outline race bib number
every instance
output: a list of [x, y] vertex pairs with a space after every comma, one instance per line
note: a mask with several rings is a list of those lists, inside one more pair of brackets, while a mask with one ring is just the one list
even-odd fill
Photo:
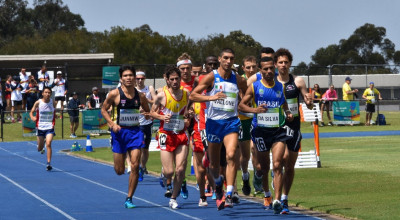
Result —
[[221, 99], [213, 101], [214, 103], [214, 105], [213, 105], [215, 109], [228, 112], [232, 112], [234, 111], [237, 104], [237, 95], [238, 94], [229, 92], [225, 92], [223, 93], [227, 96], [225, 99]]
[[293, 116], [295, 117], [299, 116], [299, 109], [298, 100], [297, 98], [293, 98], [291, 99], [287, 99], [288, 107], [290, 111], [291, 111]]
[[282, 127], [286, 130], [286, 136], [291, 137], [293, 137], [294, 133], [294, 130], [287, 126]]
[[166, 146], [167, 134], [161, 133], [159, 135], [159, 140], [158, 138], [160, 149], [162, 150], [166, 150]]
[[178, 133], [184, 129], [184, 120], [183, 115], [172, 115], [169, 121], [169, 123], [164, 123], [164, 130], [168, 131], [172, 131], [176, 133]]
[[269, 108], [266, 113], [261, 113], [257, 114], [257, 122], [258, 126], [263, 127], [279, 127], [280, 123], [279, 122], [279, 108]]
[[137, 126], [139, 125], [139, 122], [140, 114], [138, 109], [120, 109], [119, 125], [128, 127]]
[[265, 145], [265, 143], [262, 137], [259, 137], [255, 138], [255, 140], [256, 144], [255, 142], [258, 151], [261, 152], [267, 151], [267, 149]]
[[44, 123], [49, 123], [53, 121], [53, 112], [41, 112], [40, 111], [39, 122]]
[[200, 132], [201, 140], [205, 149], [209, 148], [208, 147], [208, 143], [207, 139], [206, 130], [201, 130]]

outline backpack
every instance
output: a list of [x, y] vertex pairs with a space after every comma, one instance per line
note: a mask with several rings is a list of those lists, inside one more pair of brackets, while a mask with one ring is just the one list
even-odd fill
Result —
[[386, 125], [386, 123], [385, 116], [382, 114], [378, 114], [377, 119], [376, 120], [378, 125]]

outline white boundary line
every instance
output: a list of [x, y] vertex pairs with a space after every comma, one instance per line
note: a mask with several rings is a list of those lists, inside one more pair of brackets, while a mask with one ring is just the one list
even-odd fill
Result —
[[45, 200], [40, 197], [34, 193], [25, 188], [19, 184], [1, 173], [0, 174], [1, 178], [2, 177], [11, 183], [24, 191], [30, 195], [35, 198], [49, 207], [53, 209], [64, 216], [68, 219], [73, 220], [75, 220], [75, 218], [74, 218], [63, 211]]
[[[53, 169], [67, 174], [69, 175], [88, 182], [113, 191], [126, 195], [126, 192], [121, 191], [119, 190], [105, 185], [86, 178], [76, 175], [60, 169], [53, 167]], [[148, 200], [133, 196], [133, 198], [158, 207], [162, 208], [166, 210], [191, 219], [200, 220], [200, 218], [194, 217], [187, 214], [176, 211], [153, 202], [149, 201]], [[30, 158], [25, 157], [7, 150], [1, 147], [0, 148], [1, 149], [9, 153], [41, 165], [43, 164], [38, 161], [34, 160]]]

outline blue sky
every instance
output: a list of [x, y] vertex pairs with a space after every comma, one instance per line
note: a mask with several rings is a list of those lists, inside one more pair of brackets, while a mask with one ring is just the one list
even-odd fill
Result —
[[294, 57], [293, 66], [302, 61], [307, 63], [311, 62], [311, 57], [317, 49], [333, 44], [338, 44], [341, 39], [346, 39], [353, 33], [355, 29], [367, 23], [386, 28], [388, 38], [394, 42], [397, 50], [400, 50], [400, 1], [392, 0], [384, 0], [380, 1], [372, 0], [293, 0], [279, 1], [257, 0], [242, 1], [236, 0], [205, 0], [201, 1], [161, 0], [63, 0], [73, 13], [80, 14], [85, 22], [85, 27], [90, 31], [100, 31], [109, 30], [113, 26], [123, 26], [129, 28], [134, 28], [148, 23], [153, 30], [163, 35], [172, 35], [183, 34], [196, 40], [215, 34], [220, 33], [227, 35], [230, 31], [241, 30], [246, 34], [250, 35], [264, 46], [269, 46], [275, 49], [282, 47], [289, 49]]

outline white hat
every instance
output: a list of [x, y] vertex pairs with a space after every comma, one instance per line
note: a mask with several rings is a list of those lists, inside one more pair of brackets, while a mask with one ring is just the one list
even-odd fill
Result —
[[59, 74], [63, 74], [62, 73], [61, 71], [57, 71], [57, 75]]

